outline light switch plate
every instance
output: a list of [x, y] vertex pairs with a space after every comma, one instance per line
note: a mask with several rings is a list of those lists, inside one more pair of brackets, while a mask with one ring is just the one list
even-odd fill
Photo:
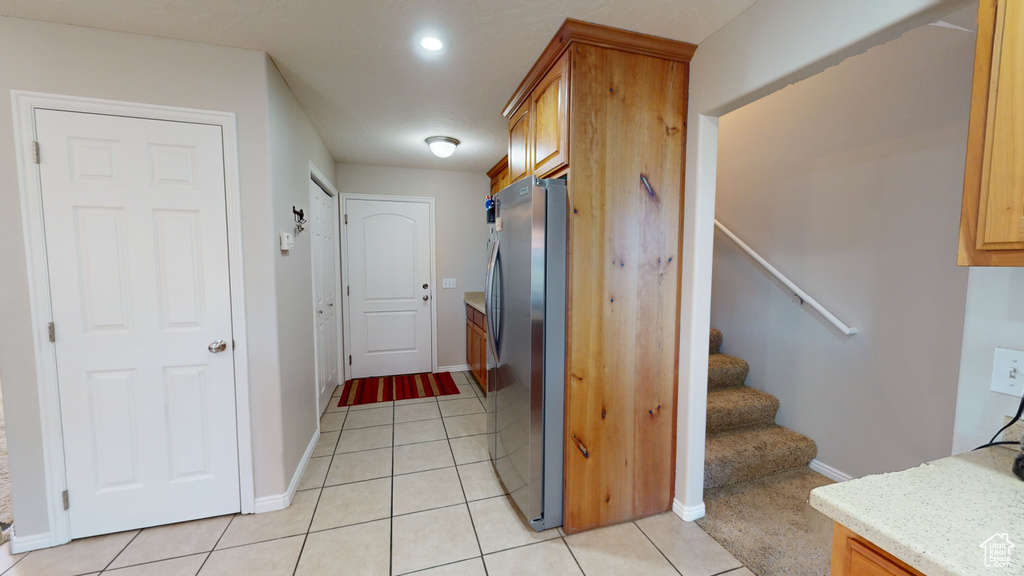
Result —
[[444, 278], [442, 281], [442, 288], [447, 289], [452, 289], [457, 287], [457, 283], [455, 278]]
[[1017, 397], [1024, 395], [1024, 351], [995, 348], [991, 388], [994, 391]]
[[280, 251], [287, 251], [291, 250], [294, 246], [294, 234], [286, 232], [280, 232]]

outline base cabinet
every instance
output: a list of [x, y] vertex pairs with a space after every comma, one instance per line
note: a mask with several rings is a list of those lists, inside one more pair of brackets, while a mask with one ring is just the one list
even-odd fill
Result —
[[836, 523], [834, 529], [831, 576], [925, 576], [840, 524]]
[[470, 371], [486, 396], [487, 358], [487, 340], [484, 315], [473, 307], [466, 304], [466, 341], [467, 363], [470, 367]]

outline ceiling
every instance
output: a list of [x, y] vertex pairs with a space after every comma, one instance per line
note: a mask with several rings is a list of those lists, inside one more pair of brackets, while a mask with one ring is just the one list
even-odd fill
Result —
[[[564, 19], [568, 17], [698, 44], [757, 0], [143, 0], [0, 0], [0, 15], [47, 21], [265, 51], [272, 57], [334, 158], [342, 162], [484, 172], [507, 152], [506, 122], [500, 111]], [[442, 160], [432, 156], [423, 140], [432, 135], [452, 136], [463, 142], [452, 157]], [[428, 31], [448, 40], [444, 52], [429, 55], [417, 45], [420, 37]]]

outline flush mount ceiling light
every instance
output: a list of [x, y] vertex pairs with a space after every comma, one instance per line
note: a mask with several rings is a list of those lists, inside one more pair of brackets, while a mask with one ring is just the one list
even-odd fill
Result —
[[428, 138], [425, 140], [434, 155], [442, 159], [451, 156], [460, 142], [454, 138], [443, 136], [434, 136]]
[[439, 39], [435, 37], [428, 36], [421, 39], [420, 44], [424, 49], [431, 51], [438, 51], [443, 50], [444, 46], [443, 42]]

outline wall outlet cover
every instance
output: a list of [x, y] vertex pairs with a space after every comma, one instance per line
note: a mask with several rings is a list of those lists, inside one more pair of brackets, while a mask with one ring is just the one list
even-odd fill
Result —
[[991, 390], [1017, 397], [1024, 395], [1024, 351], [995, 348], [991, 386]]
[[453, 289], [457, 287], [457, 283], [455, 278], [444, 278], [442, 281], [442, 288], [447, 289]]

